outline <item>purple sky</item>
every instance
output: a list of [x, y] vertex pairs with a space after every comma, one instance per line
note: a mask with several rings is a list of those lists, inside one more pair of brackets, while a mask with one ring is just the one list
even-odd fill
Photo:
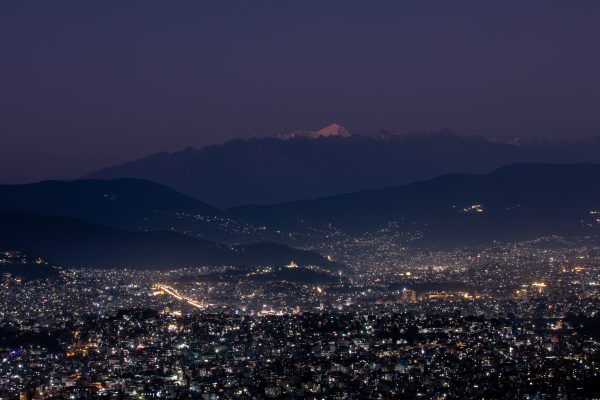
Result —
[[404, 1], [145, 1], [13, 1], [0, 1], [0, 182], [11, 183], [53, 178], [74, 178], [97, 168], [137, 158], [158, 151], [222, 142], [230, 138], [317, 128], [336, 121], [356, 133], [370, 133], [381, 128], [404, 132], [449, 129], [467, 135], [552, 138], [600, 134], [600, 2], [596, 1]]

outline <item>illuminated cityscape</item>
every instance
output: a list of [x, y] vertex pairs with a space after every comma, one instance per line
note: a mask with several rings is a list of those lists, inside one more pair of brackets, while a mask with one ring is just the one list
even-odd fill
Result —
[[0, 400], [276, 400], [496, 400], [600, 400], [600, 51], [600, 1], [504, 0], [473, 2], [438, 0], [370, 2], [350, 0], [250, 1], [29, 0], [0, 3]]
[[[597, 242], [583, 240], [575, 243], [555, 237], [516, 244], [491, 246], [475, 250], [413, 251], [374, 254], [364, 259], [355, 256], [356, 263], [327, 282], [314, 283], [280, 280], [255, 280], [266, 268], [232, 278], [229, 267], [205, 267], [158, 271], [77, 269], [58, 268], [56, 277], [29, 280], [5, 273], [2, 282], [0, 321], [3, 329], [1, 375], [2, 397], [11, 398], [24, 393], [32, 397], [159, 397], [238, 398], [315, 397], [347, 398], [384, 397], [479, 397], [592, 396], [598, 388], [600, 338], [597, 333], [600, 304], [600, 247]], [[2, 259], [3, 264], [30, 261], [26, 254], [5, 252]], [[292, 262], [283, 268], [300, 269], [305, 268]], [[36, 260], [38, 268], [48, 267], [44, 260]], [[349, 258], [353, 251], [342, 244]]]

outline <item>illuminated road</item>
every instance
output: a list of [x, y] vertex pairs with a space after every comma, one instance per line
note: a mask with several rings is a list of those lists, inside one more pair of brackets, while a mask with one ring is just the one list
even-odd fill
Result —
[[156, 284], [157, 289], [161, 290], [167, 294], [177, 299], [185, 302], [194, 307], [199, 308], [205, 308], [204, 304], [202, 302], [198, 302], [196, 301], [183, 296], [176, 290], [172, 287], [160, 284]]

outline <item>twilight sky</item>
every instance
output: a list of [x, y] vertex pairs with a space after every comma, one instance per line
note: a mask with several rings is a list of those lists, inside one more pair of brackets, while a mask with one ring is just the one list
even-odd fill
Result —
[[314, 129], [336, 121], [355, 133], [371, 133], [381, 128], [403, 132], [451, 129], [461, 134], [504, 138], [519, 137], [565, 138], [600, 133], [600, 1], [447, 1], [185, 1], [4, 1], [0, 2], [0, 183], [17, 183], [52, 178], [76, 178], [92, 170], [164, 150], [178, 150], [188, 145], [199, 147], [237, 137], [270, 135], [300, 129]]

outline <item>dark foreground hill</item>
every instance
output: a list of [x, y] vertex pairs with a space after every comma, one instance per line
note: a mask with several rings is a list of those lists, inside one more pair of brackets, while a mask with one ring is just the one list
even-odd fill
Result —
[[51, 279], [59, 278], [59, 272], [57, 268], [44, 264], [40, 265], [35, 263], [10, 263], [6, 264], [0, 265], [0, 275], [8, 274], [12, 277], [18, 277], [26, 281], [46, 278]]
[[[177, 213], [184, 213], [198, 215], [220, 215], [222, 211], [165, 186], [152, 182], [136, 179], [122, 178], [124, 179], [106, 180], [48, 181], [30, 184], [16, 185], [0, 185], [0, 210], [9, 210], [22, 211], [48, 215], [67, 216], [93, 223], [134, 230], [152, 228], [155, 221], [160, 219], [166, 224], [168, 220], [162, 216]], [[168, 229], [167, 225], [161, 229]]]
[[318, 254], [277, 244], [266, 243], [232, 246], [221, 245], [173, 232], [160, 231], [148, 232], [132, 232], [89, 223], [67, 217], [45, 216], [28, 213], [8, 211], [0, 211], [0, 248], [10, 248], [45, 257], [60, 265], [77, 267], [164, 268], [192, 267], [207, 265], [259, 266], [266, 265], [279, 266], [287, 264], [292, 260], [303, 265], [317, 265], [326, 267], [335, 265]]
[[414, 231], [421, 239], [421, 243], [444, 246], [482, 243], [494, 240], [519, 240], [550, 234], [569, 235], [596, 234], [600, 225], [600, 166], [588, 164], [555, 165], [543, 164], [520, 164], [501, 168], [487, 175], [467, 174], [451, 174], [426, 181], [393, 188], [357, 192], [305, 201], [291, 202], [266, 206], [248, 206], [229, 209], [229, 213], [235, 217], [268, 224], [288, 230], [332, 224], [349, 231], [362, 231], [380, 228], [392, 221], [401, 230]]

